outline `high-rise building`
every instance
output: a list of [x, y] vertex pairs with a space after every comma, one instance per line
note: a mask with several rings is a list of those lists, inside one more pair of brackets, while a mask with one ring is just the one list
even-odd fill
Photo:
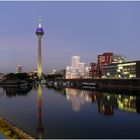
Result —
[[105, 61], [105, 62], [103, 63], [108, 64], [112, 63], [113, 59], [113, 53], [111, 52], [106, 52], [108, 53], [103, 53], [103, 54]]
[[22, 73], [22, 66], [21, 65], [17, 65], [16, 68], [16, 73]]
[[78, 56], [73, 56], [72, 58], [71, 65], [73, 69], [78, 69], [79, 67], [78, 68], [80, 61], [80, 57]]
[[44, 33], [44, 31], [41, 25], [41, 19], [39, 22], [39, 25], [37, 29], [36, 30], [36, 34], [38, 37], [38, 60], [37, 73], [38, 78], [41, 79], [42, 75], [42, 60], [41, 47], [42, 47], [41, 43], [42, 37]]

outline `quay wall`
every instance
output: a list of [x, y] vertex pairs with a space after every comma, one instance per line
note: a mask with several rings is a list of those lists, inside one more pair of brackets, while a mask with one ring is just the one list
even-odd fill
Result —
[[4, 136], [9, 139], [13, 139], [13, 136], [16, 137], [14, 139], [31, 139], [35, 140], [35, 138], [34, 138], [30, 135], [26, 133], [21, 129], [13, 125], [5, 119], [4, 118], [0, 116], [0, 129], [2, 132], [3, 134], [4, 132]]
[[83, 82], [88, 83], [96, 83], [98, 88], [112, 88], [121, 89], [140, 90], [140, 79], [52, 79], [54, 80], [49, 80], [47, 81], [66, 82], [70, 82], [75, 84], [75, 85], [80, 87], [80, 85], [81, 87]]

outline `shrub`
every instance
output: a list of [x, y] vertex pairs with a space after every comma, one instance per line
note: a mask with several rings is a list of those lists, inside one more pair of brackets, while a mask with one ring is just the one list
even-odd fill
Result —
[[14, 136], [13, 134], [12, 139], [18, 139], [18, 138], [15, 134]]
[[11, 131], [5, 131], [4, 134], [6, 136], [10, 136], [11, 135]]

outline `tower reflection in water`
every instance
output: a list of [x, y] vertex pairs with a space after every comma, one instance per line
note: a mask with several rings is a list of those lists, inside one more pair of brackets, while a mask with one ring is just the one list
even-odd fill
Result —
[[72, 109], [75, 111], [80, 111], [83, 105], [87, 104], [88, 103], [97, 103], [98, 109], [98, 113], [100, 114], [109, 115], [113, 115], [114, 113], [114, 109], [118, 109], [127, 112], [135, 112], [140, 113], [140, 96], [134, 96], [130, 95], [118, 94], [102, 92], [92, 91], [82, 90], [78, 89], [66, 88], [66, 95], [67, 101], [68, 99], [72, 106]]
[[37, 92], [38, 102], [38, 124], [37, 129], [38, 137], [41, 139], [43, 135], [44, 128], [42, 122], [42, 98], [43, 88], [41, 84], [39, 84], [37, 88]]

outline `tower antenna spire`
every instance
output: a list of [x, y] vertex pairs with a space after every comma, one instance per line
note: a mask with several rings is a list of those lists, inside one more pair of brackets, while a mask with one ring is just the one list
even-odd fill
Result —
[[39, 21], [39, 28], [42, 28], [41, 22], [43, 21], [41, 19], [37, 20]]

